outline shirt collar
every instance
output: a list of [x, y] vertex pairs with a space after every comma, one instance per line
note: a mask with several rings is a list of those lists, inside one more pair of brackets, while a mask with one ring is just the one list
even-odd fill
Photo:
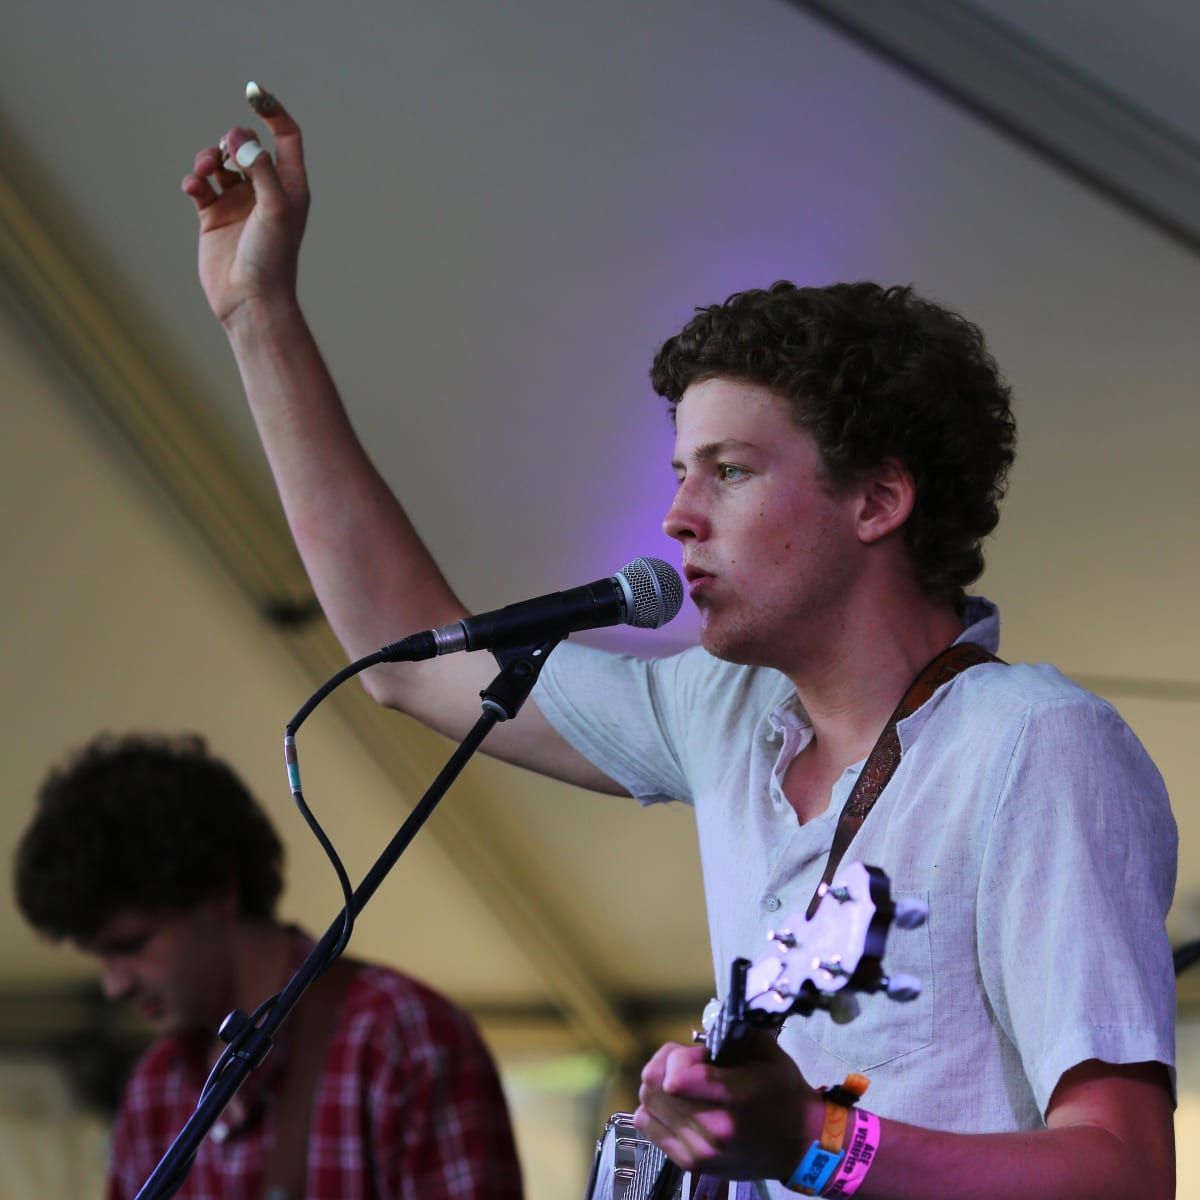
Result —
[[[964, 613], [965, 629], [954, 644], [973, 643], [995, 655], [999, 646], [1000, 622], [998, 607], [992, 602], [980, 596], [969, 596], [967, 600]], [[941, 686], [928, 700], [896, 726], [902, 754], [907, 752], [916, 737], [936, 708], [958, 681], [960, 674]]]
[[[1000, 632], [999, 606], [982, 596], [971, 595], [966, 598], [963, 616], [964, 628], [954, 644], [969, 642], [977, 644], [992, 654], [998, 652]], [[799, 730], [808, 726], [810, 722], [795, 691], [791, 689], [782, 702], [767, 713], [767, 720], [771, 731], [777, 740], [789, 729]], [[907, 748], [907, 743], [923, 723], [929, 704], [925, 704], [896, 727], [901, 735], [902, 748]]]
[[[267, 1102], [281, 1081], [282, 1068], [289, 1052], [291, 1036], [290, 1014], [272, 1035], [272, 1048], [263, 1062], [247, 1076], [227, 1107], [220, 1121], [224, 1128], [221, 1140], [233, 1133], [250, 1126], [263, 1115]], [[212, 1045], [211, 1034], [206, 1031], [178, 1036], [178, 1055], [176, 1062], [197, 1089], [201, 1087], [212, 1066], [206, 1061]], [[313, 938], [295, 925], [287, 925], [291, 942], [287, 967], [288, 978], [294, 974], [314, 945]]]
[[955, 643], [972, 642], [993, 654], [998, 652], [1000, 633], [1000, 621], [998, 607], [992, 602], [981, 596], [967, 596], [964, 614], [964, 630]]

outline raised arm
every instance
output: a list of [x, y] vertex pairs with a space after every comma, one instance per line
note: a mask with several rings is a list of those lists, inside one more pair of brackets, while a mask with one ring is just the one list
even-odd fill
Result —
[[[321, 605], [350, 658], [366, 655], [401, 634], [452, 622], [467, 613], [356, 436], [297, 300], [296, 279], [309, 198], [300, 128], [274, 98], [262, 92], [252, 102], [275, 139], [276, 163], [247, 128], [231, 128], [220, 145], [201, 149], [181, 187], [195, 205], [200, 221], [199, 272], [206, 299], [228, 336], [290, 527]], [[496, 673], [490, 655], [461, 654], [428, 663], [376, 667], [362, 677], [369, 693], [381, 703], [401, 710], [451, 736], [462, 736], [479, 714], [478, 692]], [[620, 792], [620, 788], [573, 750], [530, 702], [517, 720], [500, 726], [488, 741], [489, 752], [543, 773], [601, 791]]]

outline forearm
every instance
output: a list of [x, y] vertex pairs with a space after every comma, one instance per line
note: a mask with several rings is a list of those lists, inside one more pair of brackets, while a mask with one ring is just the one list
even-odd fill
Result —
[[1128, 1195], [1164, 1200], [1174, 1196], [1174, 1145], [1171, 1091], [1165, 1067], [1156, 1062], [1113, 1064], [1088, 1059], [1063, 1074], [1049, 1102], [1045, 1127], [1033, 1131], [971, 1134], [944, 1132], [891, 1120], [880, 1120], [877, 1137], [856, 1145], [859, 1128], [875, 1134], [859, 1108], [842, 1144], [857, 1151], [822, 1178], [819, 1159], [807, 1153], [815, 1141], [838, 1135], [838, 1108], [806, 1083], [796, 1066], [771, 1039], [745, 1043], [748, 1057], [740, 1066], [717, 1068], [706, 1061], [704, 1047], [665, 1044], [644, 1067], [634, 1123], [684, 1169], [726, 1177], [788, 1180], [800, 1167], [825, 1193], [840, 1186], [839, 1172], [854, 1174], [863, 1200], [1001, 1200], [1121, 1200]]
[[[257, 427], [296, 543], [325, 614], [350, 658], [358, 658], [406, 634], [452, 622], [467, 614], [392, 492], [375, 468], [351, 426], [332, 379], [297, 304], [289, 301], [240, 307], [225, 324]], [[361, 678], [375, 700], [407, 713], [451, 737], [462, 737], [480, 715], [479, 693], [497, 673], [491, 655], [459, 654], [426, 662], [375, 666]], [[501, 724], [488, 739], [487, 752], [552, 776], [602, 792], [621, 790], [556, 734], [533, 704], [526, 704], [519, 720]]]
[[977, 1200], [1107, 1200], [1136, 1195], [1145, 1200], [1174, 1197], [1174, 1181], [1166, 1165], [1148, 1169], [1143, 1147], [1128, 1146], [1108, 1129], [1085, 1125], [1000, 1134], [954, 1134], [924, 1129], [894, 1121], [882, 1121], [879, 1151], [858, 1194], [864, 1200]]
[[[245, 390], [295, 541], [324, 612], [349, 656], [359, 657], [402, 635], [456, 620], [466, 612], [357, 437], [305, 319], [294, 300], [242, 305], [225, 324]], [[402, 669], [374, 668], [364, 681], [377, 699], [403, 709], [420, 670], [408, 664]], [[416, 713], [441, 725], [436, 714]]]
[[[880, 1121], [878, 1150], [858, 1194], [865, 1200], [988, 1200], [1107, 1200], [1136, 1195], [1145, 1200], [1170, 1200], [1175, 1194], [1173, 1116], [1166, 1073], [1158, 1063], [1113, 1065], [1090, 1060], [1071, 1069], [1060, 1079], [1047, 1111], [1047, 1127], [1028, 1131], [960, 1134], [934, 1130], [891, 1120]], [[824, 1116], [824, 1103], [811, 1096], [803, 1103], [805, 1133], [812, 1141]]]

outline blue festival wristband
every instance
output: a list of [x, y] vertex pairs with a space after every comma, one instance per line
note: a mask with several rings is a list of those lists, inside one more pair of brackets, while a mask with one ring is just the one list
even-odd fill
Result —
[[813, 1196], [819, 1195], [829, 1182], [844, 1158], [844, 1151], [833, 1151], [823, 1148], [819, 1141], [813, 1141], [803, 1159], [784, 1185], [790, 1190]]

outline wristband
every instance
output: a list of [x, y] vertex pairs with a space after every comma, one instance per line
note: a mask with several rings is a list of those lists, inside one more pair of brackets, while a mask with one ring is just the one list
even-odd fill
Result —
[[829, 1151], [822, 1149], [819, 1142], [813, 1142], [798, 1166], [784, 1184], [788, 1189], [810, 1196], [819, 1196], [835, 1174], [844, 1157], [843, 1151]]
[[850, 1197], [858, 1190], [875, 1158], [881, 1139], [881, 1125], [879, 1117], [872, 1113], [857, 1110], [852, 1136], [835, 1174], [828, 1183], [824, 1196], [835, 1197]]
[[835, 1177], [845, 1158], [843, 1150], [847, 1121], [852, 1107], [867, 1089], [869, 1082], [865, 1076], [851, 1073], [842, 1084], [824, 1092], [824, 1121], [820, 1138], [811, 1144], [800, 1163], [784, 1183], [788, 1189], [807, 1195], [820, 1195]]

